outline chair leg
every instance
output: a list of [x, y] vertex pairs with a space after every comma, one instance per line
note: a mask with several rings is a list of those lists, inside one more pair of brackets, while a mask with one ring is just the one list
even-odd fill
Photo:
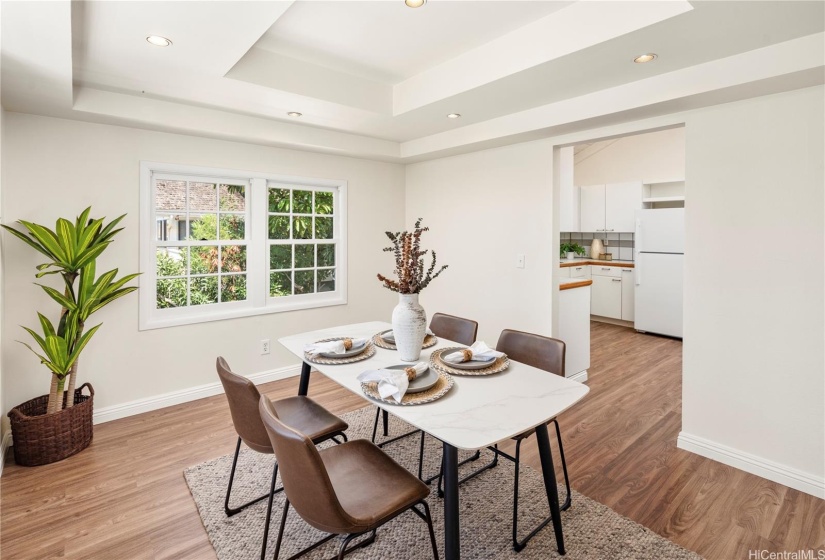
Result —
[[[486, 470], [496, 467], [498, 462], [498, 453], [494, 452], [493, 460], [489, 463], [483, 466], [464, 477], [459, 480], [459, 485], [477, 476]], [[460, 462], [458, 465], [460, 467], [468, 463], [476, 460], [480, 458], [480, 450], [477, 450], [471, 457]], [[443, 497], [442, 483], [443, 463], [442, 464], [442, 469], [437, 477], [439, 482], [438, 481], [437, 493], [439, 497]], [[435, 477], [432, 478], [423, 482], [430, 483]], [[494, 449], [498, 449], [496, 444]]]
[[350, 549], [347, 548], [351, 541], [365, 533], [348, 534], [339, 547], [339, 552], [337, 558], [339, 560], [343, 560], [346, 554], [367, 546], [375, 542], [376, 530], [372, 530], [370, 536], [366, 539], [362, 541], [352, 548]]
[[389, 417], [389, 413], [385, 410], [382, 409], [383, 432], [383, 434], [386, 438], [389, 434], [388, 429]]
[[275, 488], [278, 472], [278, 465], [276, 461], [273, 471], [266, 517], [263, 538], [261, 553], [261, 560], [266, 560], [266, 552], [270, 522], [272, 510], [273, 500], [275, 492]]
[[376, 441], [377, 431], [379, 419], [381, 413], [381, 409], [377, 407], [376, 408], [376, 414], [375, 418], [373, 431], [371, 441], [373, 443], [377, 442]]
[[425, 508], [423, 513], [418, 510], [415, 505], [411, 507], [412, 511], [427, 523], [434, 559], [439, 560], [437, 545], [435, 538], [432, 520], [428, 503], [424, 500], [418, 502]]
[[563, 448], [562, 438], [559, 425], [557, 419], [554, 418], [552, 422], [555, 424], [555, 429], [559, 448], [566, 489], [566, 499], [560, 507], [561, 512], [567, 510], [571, 505], [571, 490], [565, 456]]
[[230, 517], [240, 512], [249, 506], [265, 499], [271, 495], [268, 493], [263, 495], [235, 508], [231, 508], [229, 504], [237, 463], [239, 456], [239, 452], [241, 447], [242, 439], [238, 437], [236, 448], [231, 469], [229, 481], [225, 499], [224, 507], [226, 515]]
[[283, 538], [288, 511], [290, 504], [288, 498], [286, 498], [284, 506], [280, 526], [278, 535], [276, 543], [276, 548], [274, 556], [274, 560], [278, 560], [281, 546]]

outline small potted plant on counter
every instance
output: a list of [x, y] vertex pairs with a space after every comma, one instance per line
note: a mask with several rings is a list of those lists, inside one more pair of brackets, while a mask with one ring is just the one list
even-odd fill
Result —
[[560, 249], [560, 258], [574, 259], [576, 255], [583, 256], [585, 255], [585, 250], [582, 246], [577, 243], [562, 243]]
[[[87, 208], [74, 220], [58, 219], [54, 230], [20, 219], [25, 232], [3, 225], [4, 229], [47, 257], [47, 261], [37, 266], [36, 278], [57, 274], [62, 278], [61, 290], [38, 284], [61, 308], [58, 322], [54, 323], [42, 313], [38, 313], [42, 334], [23, 326], [37, 345], [25, 344], [51, 373], [51, 385], [49, 394], [32, 399], [13, 408], [10, 413], [15, 460], [19, 465], [34, 466], [56, 462], [80, 451], [91, 443], [92, 429], [93, 389], [87, 382], [75, 390], [79, 356], [101, 325], [85, 328], [90, 315], [117, 299], [138, 288], [125, 285], [139, 274], [129, 274], [117, 279], [118, 269], [113, 269], [97, 276], [95, 267], [97, 258], [109, 245], [120, 229], [114, 229], [124, 216], [104, 225], [104, 219], [89, 219], [91, 208]], [[81, 392], [86, 386], [90, 393], [88, 397]]]

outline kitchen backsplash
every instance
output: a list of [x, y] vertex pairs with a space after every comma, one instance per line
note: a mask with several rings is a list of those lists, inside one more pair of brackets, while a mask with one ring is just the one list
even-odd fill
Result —
[[560, 237], [561, 243], [577, 243], [585, 248], [588, 258], [591, 243], [595, 235], [604, 242], [607, 240], [605, 251], [612, 254], [614, 260], [634, 260], [634, 233], [593, 233], [561, 232]]

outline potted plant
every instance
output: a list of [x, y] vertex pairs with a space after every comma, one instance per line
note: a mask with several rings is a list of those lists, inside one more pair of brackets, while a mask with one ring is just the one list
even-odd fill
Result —
[[582, 246], [577, 243], [562, 243], [560, 247], [560, 254], [561, 258], [574, 259], [576, 255], [583, 256], [585, 255], [585, 250]]
[[[430, 229], [421, 227], [422, 217], [415, 222], [414, 232], [385, 232], [393, 245], [383, 249], [384, 252], [394, 252], [396, 262], [395, 273], [397, 280], [390, 279], [381, 274], [376, 275], [386, 288], [399, 293], [399, 304], [393, 309], [392, 320], [395, 343], [402, 361], [414, 361], [418, 360], [426, 332], [426, 312], [418, 301], [418, 294], [425, 288], [449, 266], [445, 265], [436, 271], [436, 252], [427, 250], [421, 250], [420, 244], [422, 234]], [[425, 270], [425, 257], [428, 252], [432, 253], [431, 265]]]
[[[23, 220], [17, 222], [25, 228], [25, 232], [3, 225], [4, 229], [47, 257], [48, 261], [37, 266], [36, 278], [57, 274], [62, 278], [62, 291], [43, 284], [37, 284], [62, 308], [56, 325], [42, 313], [38, 313], [42, 334], [23, 326], [35, 341], [37, 349], [22, 341], [51, 372], [50, 394], [35, 398], [13, 408], [10, 413], [15, 460], [19, 465], [32, 466], [55, 462], [81, 451], [90, 444], [92, 437], [93, 388], [87, 383], [76, 389], [79, 356], [101, 325], [86, 329], [86, 322], [92, 314], [113, 301], [138, 289], [125, 285], [139, 274], [128, 274], [117, 280], [117, 268], [96, 276], [96, 260], [122, 229], [114, 229], [125, 215], [104, 225], [104, 219], [89, 219], [91, 208], [87, 208], [72, 222], [62, 218], [57, 220], [55, 230]], [[90, 396], [82, 395], [83, 387], [88, 387]]]

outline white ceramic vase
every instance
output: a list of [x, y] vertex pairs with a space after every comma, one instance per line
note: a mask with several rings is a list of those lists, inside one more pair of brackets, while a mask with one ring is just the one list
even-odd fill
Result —
[[400, 360], [408, 362], [413, 362], [419, 359], [426, 332], [426, 313], [423, 307], [418, 303], [418, 294], [399, 294], [399, 303], [394, 309], [392, 315], [392, 323], [395, 341]]

